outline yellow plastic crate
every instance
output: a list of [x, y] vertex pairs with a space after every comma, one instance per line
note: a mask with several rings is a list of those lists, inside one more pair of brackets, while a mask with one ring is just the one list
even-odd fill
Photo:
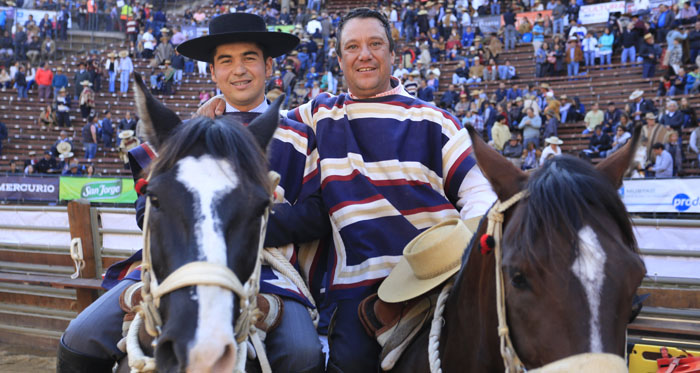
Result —
[[[636, 344], [628, 357], [629, 363], [629, 373], [656, 373], [658, 369], [657, 360], [662, 357], [660, 352], [661, 346], [655, 345]], [[684, 356], [688, 356], [685, 351], [672, 347], [667, 347], [669, 355], [673, 357]], [[694, 356], [700, 356], [700, 351], [685, 350]]]

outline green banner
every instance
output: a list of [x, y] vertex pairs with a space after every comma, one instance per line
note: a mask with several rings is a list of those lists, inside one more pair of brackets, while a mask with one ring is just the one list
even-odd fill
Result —
[[137, 195], [134, 189], [134, 181], [129, 178], [97, 178], [75, 177], [60, 177], [59, 186], [59, 200], [72, 200], [81, 198], [96, 202], [113, 203], [132, 203], [137, 199]]
[[268, 31], [275, 32], [282, 32], [291, 33], [295, 30], [295, 25], [268, 25], [267, 27]]

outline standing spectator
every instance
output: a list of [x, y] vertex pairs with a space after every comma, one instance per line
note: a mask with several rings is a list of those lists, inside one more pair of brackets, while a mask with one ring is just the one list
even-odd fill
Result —
[[585, 134], [592, 133], [596, 127], [602, 123], [604, 119], [604, 114], [599, 108], [599, 103], [595, 102], [593, 105], [592, 109], [585, 115], [584, 120], [586, 127], [582, 133]]
[[600, 65], [610, 65], [611, 63], [612, 50], [615, 39], [613, 34], [612, 34], [607, 26], [604, 30], [604, 34], [600, 36], [598, 41], [599, 49]]
[[559, 115], [557, 111], [553, 109], [546, 109], [544, 112], [546, 120], [543, 135], [544, 139], [545, 138], [553, 136], [558, 136]]
[[13, 40], [14, 52], [15, 58], [18, 60], [24, 60], [26, 57], [26, 44], [28, 40], [27, 34], [22, 26], [22, 25], [17, 24], [16, 29]]
[[53, 79], [54, 78], [53, 73], [49, 67], [47, 62], [44, 62], [42, 66], [38, 69], [36, 75], [35, 80], [38, 86], [38, 98], [43, 99], [49, 100], [51, 96], [51, 90]]
[[655, 75], [655, 71], [658, 58], [657, 51], [654, 44], [654, 37], [649, 33], [644, 36], [644, 41], [640, 48], [640, 55], [643, 59], [643, 78], [651, 78]]
[[74, 88], [75, 92], [74, 96], [76, 97], [80, 95], [82, 91], [81, 85], [83, 81], [90, 81], [90, 75], [86, 68], [86, 64], [84, 61], [80, 61], [79, 64], [78, 69], [75, 74], [73, 81]]
[[85, 158], [89, 161], [95, 158], [97, 147], [98, 136], [97, 135], [96, 115], [90, 115], [88, 118], [87, 123], [83, 126], [82, 131], [82, 138], [84, 146]]
[[[563, 141], [556, 137], [550, 137], [545, 139], [545, 140], [545, 147], [540, 156], [539, 165], [542, 166], [545, 162], [545, 161], [551, 157], [561, 155], [561, 148], [558, 146], [563, 144]], [[548, 143], [550, 146], [546, 146]]]
[[119, 59], [118, 71], [120, 75], [120, 91], [125, 97], [128, 90], [130, 76], [134, 69], [132, 61], [128, 54], [128, 51], [124, 50], [119, 52], [120, 61]]
[[689, 32], [688, 37], [690, 44], [690, 61], [694, 64], [700, 50], [700, 21], [697, 21], [693, 30]]
[[176, 49], [171, 61], [171, 67], [175, 70], [174, 79], [174, 83], [179, 86], [182, 82], [182, 78], [185, 65], [185, 60], [184, 56], [180, 55]]
[[32, 65], [36, 64], [37, 60], [40, 58], [41, 52], [41, 42], [39, 39], [38, 35], [33, 35], [30, 42], [27, 45], [26, 50], [26, 55]]
[[413, 6], [410, 2], [406, 4], [406, 9], [403, 16], [403, 29], [406, 42], [411, 42], [414, 40], [415, 36], [416, 23], [417, 13], [413, 10]]
[[586, 66], [595, 66], [595, 58], [597, 50], [598, 40], [592, 37], [592, 33], [589, 31], [586, 35], [582, 42], [583, 51], [585, 63]]
[[565, 54], [566, 55], [565, 60], [567, 64], [567, 70], [568, 76], [578, 76], [580, 63], [583, 59], [583, 53], [578, 45], [578, 39], [575, 37], [571, 37], [569, 41]]
[[671, 43], [668, 49], [666, 54], [668, 57], [668, 65], [672, 67], [675, 74], [680, 74], [680, 70], [682, 70], [681, 66], [683, 58], [683, 48], [680, 43], [680, 40], [676, 38]]
[[70, 98], [66, 94], [66, 88], [62, 86], [58, 91], [57, 95], [55, 97], [54, 106], [57, 119], [57, 125], [60, 127], [71, 127], [70, 118]]
[[459, 93], [455, 91], [455, 85], [452, 84], [448, 86], [448, 89], [443, 94], [440, 101], [442, 107], [447, 110], [451, 110], [455, 104], [458, 99]]
[[673, 162], [673, 176], [679, 176], [680, 172], [682, 172], [682, 164], [683, 160], [682, 145], [677, 131], [671, 131], [669, 137], [669, 141], [664, 145], [664, 149], [672, 156]]
[[647, 167], [647, 171], [653, 171], [655, 178], [669, 178], [673, 176], [673, 160], [671, 154], [664, 149], [664, 145], [659, 142], [655, 142], [652, 147], [652, 151], [655, 157], [655, 161]]
[[547, 64], [547, 50], [540, 48], [535, 53], [535, 61], [536, 65], [535, 74], [536, 77], [544, 77]]
[[694, 127], [698, 126], [697, 117], [695, 110], [690, 104], [687, 97], [682, 97], [680, 105], [680, 112], [684, 114], [685, 120], [684, 127]]
[[533, 142], [535, 146], [539, 146], [539, 142], [541, 122], [541, 118], [538, 116], [536, 116], [532, 108], [528, 108], [526, 111], [526, 116], [522, 118], [517, 128], [523, 131], [523, 143], [526, 147], [529, 142]]
[[638, 33], [634, 29], [635, 25], [631, 22], [623, 29], [620, 25], [620, 30], [621, 34], [620, 38], [623, 50], [622, 49], [621, 61], [623, 64], [628, 63], [636, 63], [636, 47], [639, 41], [639, 37]]
[[[516, 47], [517, 41], [517, 34], [515, 26], [516, 17], [515, 14], [510, 7], [507, 7], [505, 12], [503, 14], [503, 18], [505, 26], [504, 32], [505, 46], [505, 50], [507, 51]], [[462, 43], [466, 46], [468, 45]]]
[[54, 97], [57, 97], [58, 93], [59, 90], [63, 88], [64, 89], [68, 87], [68, 80], [67, 76], [63, 74], [63, 68], [62, 66], [58, 66], [56, 70], [58, 70], [57, 71], [53, 78], [52, 83]]
[[173, 35], [171, 39], [171, 43], [176, 47], [187, 39], [184, 33], [182, 33], [181, 28], [180, 26], [175, 26]]
[[117, 63], [116, 59], [117, 55], [115, 52], [110, 52], [107, 57], [104, 68], [108, 72], [109, 84], [108, 90], [111, 94], [115, 92], [115, 88], [117, 68]]
[[468, 68], [467, 68], [464, 60], [459, 60], [457, 69], [455, 71], [452, 76], [452, 84], [463, 84], [467, 83], [469, 72]]
[[561, 0], [555, 0], [554, 4], [554, 8], [552, 9], [553, 29], [553, 34], [564, 34], [564, 24], [567, 7], [562, 4]]
[[[580, 20], [575, 21], [575, 23], [573, 19], [570, 19], [571, 22], [571, 26], [569, 30], [569, 33], [568, 37], [575, 36], [576, 36], [580, 39], [584, 38], [584, 36], [588, 33], [587, 29], [583, 26]], [[577, 0], [573, 0], [571, 1], [575, 1]]]
[[15, 83], [17, 87], [18, 99], [28, 98], [27, 93], [27, 84], [25, 72], [25, 67], [21, 64], [14, 78]]
[[102, 129], [101, 133], [102, 141], [103, 146], [108, 149], [112, 147], [112, 140], [114, 136], [114, 128], [113, 124], [111, 120], [111, 113], [109, 110], [105, 110], [102, 121], [100, 123]]
[[511, 134], [508, 126], [505, 122], [505, 117], [502, 115], [497, 115], [493, 126], [491, 130], [492, 138], [491, 144], [497, 151], [502, 152], [506, 143], [510, 140]]
[[154, 59], [151, 61], [150, 66], [153, 67], [163, 64], [165, 60], [170, 60], [174, 54], [175, 50], [170, 42], [169, 29], [165, 28], [161, 28], [161, 33], [160, 44], [156, 47], [155, 52]]
[[668, 9], [668, 8], [664, 3], [659, 6], [659, 15], [656, 22], [652, 22], [652, 28], [656, 28], [656, 37], [659, 41], [664, 39], [669, 28], [673, 25], [674, 21], [674, 15], [672, 11]]
[[94, 91], [90, 88], [93, 84], [88, 80], [84, 80], [79, 84], [84, 87], [79, 97], [79, 105], [81, 113], [81, 117], [84, 119], [89, 117], [92, 113], [94, 116], [95, 100], [95, 95]]
[[532, 30], [532, 44], [534, 49], [535, 55], [541, 47], [544, 40], [544, 33], [543, 22], [540, 18], [535, 21], [535, 25]]

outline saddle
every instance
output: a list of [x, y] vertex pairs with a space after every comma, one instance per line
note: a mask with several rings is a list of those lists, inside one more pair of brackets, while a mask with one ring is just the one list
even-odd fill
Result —
[[398, 303], [388, 303], [381, 300], [376, 293], [366, 298], [359, 304], [358, 311], [359, 317], [367, 334], [371, 337], [375, 338], [382, 347], [382, 351], [380, 356], [381, 368], [386, 371], [391, 370], [418, 333], [426, 323], [430, 323], [431, 317], [434, 311], [438, 294], [433, 292], [425, 296]]
[[[278, 327], [281, 321], [284, 310], [284, 305], [282, 299], [278, 296], [274, 294], [257, 294], [257, 304], [260, 314], [255, 324], [262, 341], [264, 341], [267, 333]], [[120, 308], [125, 312], [122, 325], [122, 334], [124, 337], [119, 342], [117, 346], [121, 351], [126, 352], [126, 337], [131, 323], [140, 309], [140, 305], [142, 298], [142, 294], [141, 289], [144, 282], [137, 282], [126, 288], [120, 296], [119, 301]]]

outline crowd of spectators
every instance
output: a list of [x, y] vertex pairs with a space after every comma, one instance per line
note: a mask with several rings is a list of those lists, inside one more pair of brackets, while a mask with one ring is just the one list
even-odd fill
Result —
[[[380, 2], [375, 8], [385, 14], [390, 23], [391, 35], [396, 44], [396, 63], [392, 76], [401, 81], [407, 92], [453, 113], [465, 125], [470, 124], [498, 150], [523, 169], [535, 168], [551, 155], [561, 153], [560, 124], [584, 122], [589, 146], [579, 155], [586, 158], [606, 157], [619, 149], [629, 139], [634, 123], [645, 122], [650, 112], [669, 134], [660, 139], [645, 139], [644, 157], [638, 156], [640, 170], [651, 170], [657, 157], [652, 147], [659, 142], [674, 159], [673, 176], [680, 172], [684, 152], [680, 150], [682, 129], [698, 125], [695, 113], [684, 97], [677, 106], [678, 116], [665, 102], [644, 99], [636, 92], [624, 108], [610, 101], [604, 110], [596, 103], [587, 110], [578, 98], [556, 94], [547, 83], [529, 85], [518, 81], [523, 72], [518, 72], [505, 53], [521, 44], [532, 44], [536, 77], [567, 75], [573, 79], [596, 68], [613, 68], [619, 54], [622, 64], [642, 64], [643, 77], [659, 79], [657, 97], [696, 93], [700, 84], [700, 70], [695, 63], [700, 47], [700, 26], [694, 4], [662, 6], [649, 13], [614, 17], [604, 26], [588, 29], [577, 19], [582, 0], [525, 1], [459, 0], [419, 2]], [[108, 108], [95, 107], [94, 94], [106, 88], [110, 92], [127, 93], [135, 62], [147, 59], [150, 69], [145, 78], [154, 92], [174, 94], [186, 74], [209, 77], [206, 63], [189, 60], [176, 52], [176, 46], [193, 36], [189, 30], [207, 25], [213, 17], [230, 12], [246, 12], [261, 15], [269, 25], [279, 25], [300, 37], [301, 43], [293, 52], [275, 59], [272, 76], [267, 85], [268, 99], [286, 93], [285, 107], [291, 108], [312, 99], [321, 92], [336, 93], [344, 89], [343, 75], [337, 60], [335, 32], [342, 13], [326, 11], [319, 0], [291, 2], [242, 0], [234, 5], [214, 0], [213, 16], [201, 9], [187, 9], [177, 22], [170, 21], [160, 6], [126, 1], [121, 8], [110, 2], [98, 4], [98, 9], [109, 9], [110, 29], [126, 32], [124, 47], [107, 53], [88, 55], [71, 78], [44, 66], [37, 68], [17, 62], [0, 71], [0, 82], [5, 90], [15, 86], [19, 98], [26, 98], [27, 90], [37, 84], [42, 98], [54, 97], [42, 112], [41, 120], [45, 125], [71, 126], [69, 113], [79, 111], [84, 120], [81, 134], [88, 160], [94, 157], [92, 144], [102, 143], [104, 136], [115, 142], [121, 129], [104, 130], [115, 125], [108, 116]], [[503, 26], [495, 32], [482, 32], [476, 17], [503, 15]], [[90, 14], [78, 4], [78, 28], [90, 27]], [[521, 11], [552, 11], [536, 16], [533, 21], [517, 16]], [[217, 92], [202, 90], [198, 96], [201, 104]], [[483, 82], [499, 86], [490, 96], [485, 92]], [[691, 136], [690, 150], [697, 149], [697, 130]], [[455, 70], [441, 70], [447, 61], [454, 61]], [[54, 29], [47, 36], [60, 35], [61, 27], [54, 22]], [[46, 68], [52, 73], [51, 85], [47, 81]], [[666, 72], [655, 78], [657, 68]], [[666, 50], [657, 41], [666, 42]]]

